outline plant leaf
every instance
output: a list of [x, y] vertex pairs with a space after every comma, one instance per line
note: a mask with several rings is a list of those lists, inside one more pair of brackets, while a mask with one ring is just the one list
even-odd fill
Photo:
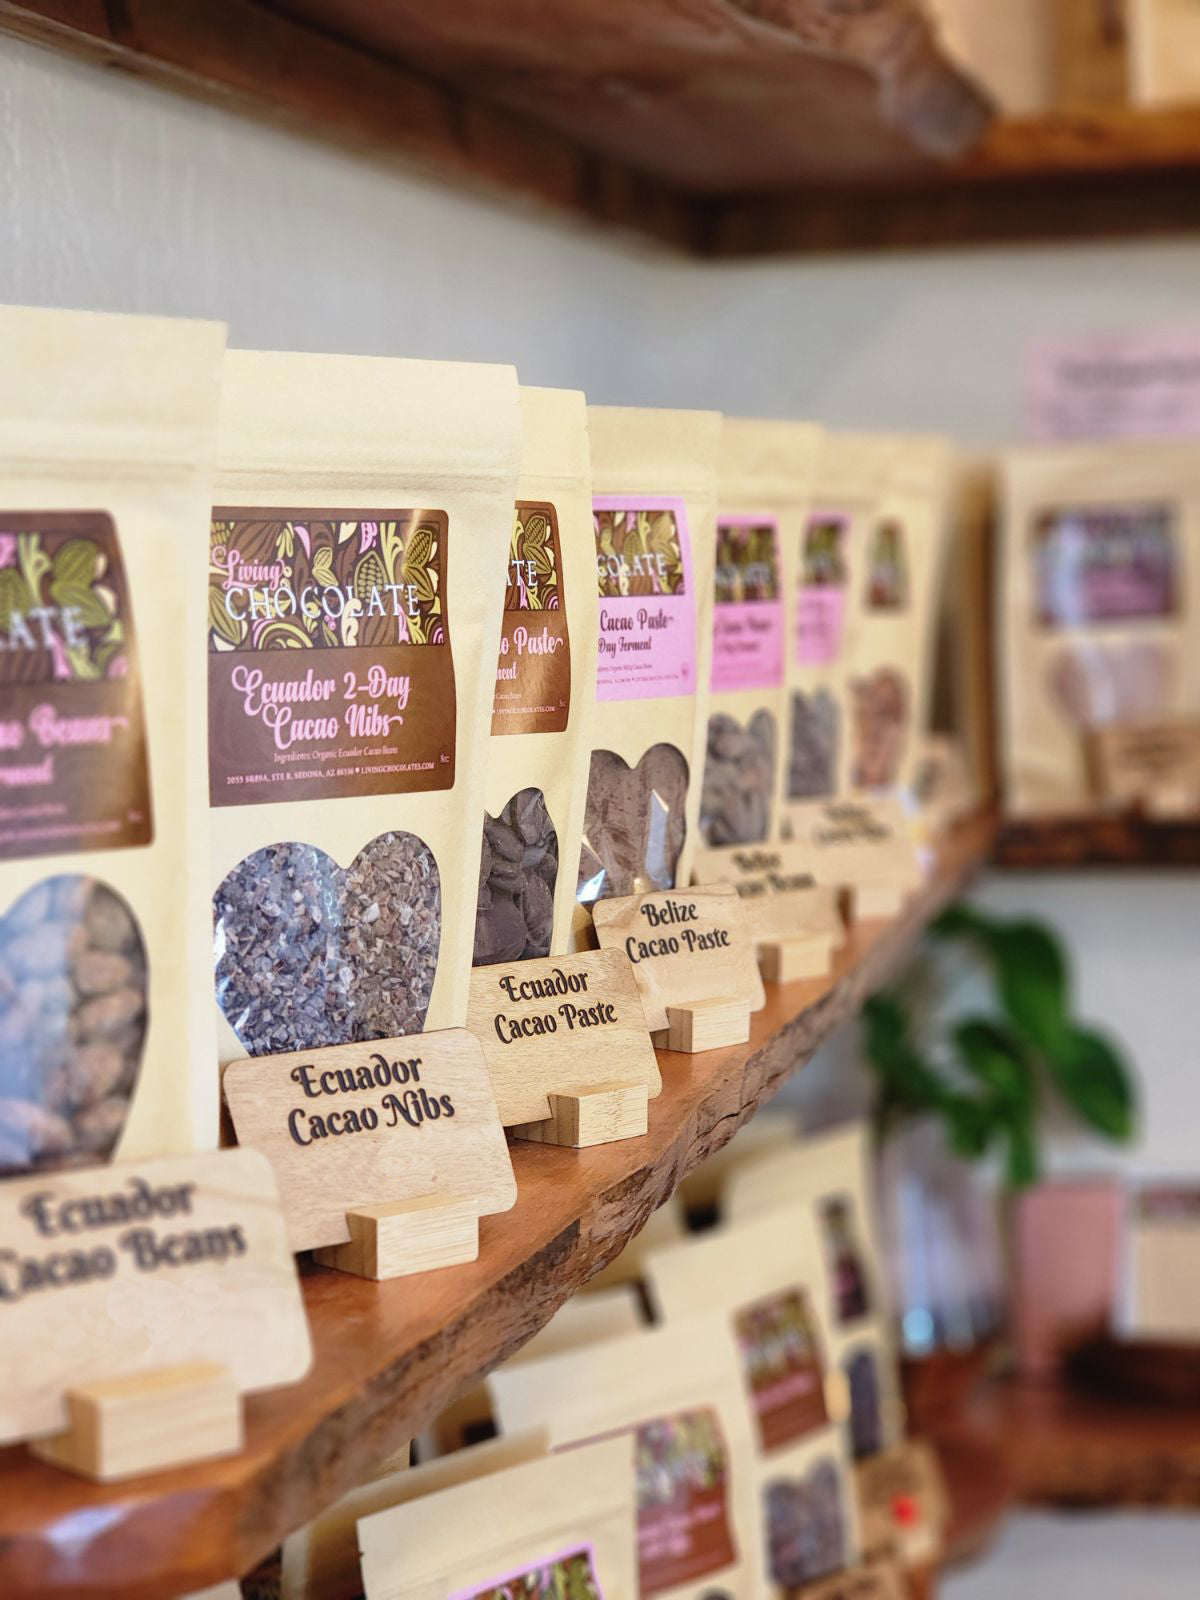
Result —
[[883, 993], [870, 998], [863, 1008], [864, 1048], [868, 1061], [895, 1100], [913, 1110], [934, 1109], [941, 1105], [945, 1096], [944, 1086], [936, 1073], [929, 1068], [911, 1044], [907, 1014], [898, 999], [892, 994]]
[[1032, 1119], [1020, 1119], [1009, 1124], [1007, 1129], [1008, 1147], [1007, 1171], [1009, 1186], [1017, 1190], [1029, 1187], [1036, 1181], [1039, 1174], [1039, 1161]]
[[984, 1155], [993, 1138], [1003, 1125], [1003, 1120], [994, 1107], [966, 1095], [948, 1094], [943, 1097], [942, 1109], [946, 1122], [949, 1145], [955, 1153], [967, 1159], [976, 1159]]
[[1029, 1107], [1033, 1104], [1035, 1083], [1033, 1067], [1023, 1042], [1001, 1024], [986, 1018], [976, 1017], [962, 1020], [952, 1029], [952, 1036], [967, 1070], [1009, 1107]]
[[1108, 1040], [1095, 1031], [1069, 1026], [1059, 1038], [1055, 1051], [1047, 1055], [1048, 1068], [1061, 1095], [1091, 1128], [1115, 1142], [1127, 1142], [1133, 1135], [1136, 1123], [1136, 1096], [1131, 1076], [1119, 1053]]
[[1069, 977], [1065, 955], [1058, 940], [1045, 925], [1031, 920], [1015, 920], [995, 928], [987, 940], [1001, 1002], [1011, 1023], [1044, 1053], [1052, 1053], [1068, 1024]]

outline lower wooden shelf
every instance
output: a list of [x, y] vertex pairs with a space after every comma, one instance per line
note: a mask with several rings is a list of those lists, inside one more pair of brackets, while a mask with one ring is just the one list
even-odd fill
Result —
[[351, 1487], [540, 1328], [567, 1297], [620, 1251], [688, 1172], [731, 1136], [896, 967], [925, 926], [987, 858], [995, 830], [990, 817], [965, 822], [946, 837], [930, 877], [898, 919], [855, 927], [828, 977], [769, 987], [766, 1008], [754, 1018], [750, 1042], [695, 1057], [660, 1053], [664, 1090], [651, 1104], [646, 1137], [581, 1151], [520, 1143], [513, 1150], [520, 1195], [512, 1212], [481, 1219], [479, 1261], [421, 1277], [377, 1283], [307, 1265], [303, 1283], [315, 1348], [314, 1368], [302, 1383], [248, 1400], [245, 1448], [238, 1456], [105, 1487], [88, 1485], [37, 1461], [22, 1447], [0, 1451], [0, 1592], [6, 1600], [56, 1594], [126, 1600], [177, 1596], [250, 1570], [289, 1533]]
[[1200, 1507], [1200, 1412], [1193, 1406], [1132, 1404], [1072, 1390], [1056, 1382], [1037, 1383], [1027, 1380], [988, 1384], [972, 1403], [968, 1425], [1001, 1452], [1011, 1476], [1015, 1498], [1024, 1504], [1079, 1508], [1122, 1507]]

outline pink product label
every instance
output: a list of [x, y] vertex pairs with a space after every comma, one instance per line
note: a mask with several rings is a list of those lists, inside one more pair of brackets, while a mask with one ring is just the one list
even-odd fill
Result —
[[795, 633], [794, 648], [796, 661], [803, 665], [822, 665], [834, 662], [840, 653], [848, 582], [847, 552], [849, 516], [839, 511], [819, 510], [811, 513], [802, 535], [794, 621]]
[[718, 525], [711, 687], [715, 690], [736, 690], [778, 687], [784, 680], [784, 649], [783, 607], [779, 587], [777, 549], [777, 523], [768, 516], [721, 516]]
[[840, 650], [845, 608], [845, 591], [840, 589], [801, 590], [797, 597], [795, 625], [796, 661], [805, 665], [823, 665], [835, 661]]
[[681, 498], [645, 496], [597, 496], [593, 500], [600, 616], [596, 697], [599, 701], [665, 698], [695, 692], [695, 604], [691, 556], [685, 505]]
[[1037, 440], [1132, 438], [1183, 438], [1200, 436], [1200, 331], [1193, 326], [1144, 332], [1080, 336], [1057, 341], [1040, 341], [1029, 350], [1026, 387], [1027, 432]]

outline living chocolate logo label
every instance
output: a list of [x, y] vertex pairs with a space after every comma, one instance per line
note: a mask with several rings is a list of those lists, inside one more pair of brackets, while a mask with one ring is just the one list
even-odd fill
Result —
[[568, 725], [571, 681], [570, 650], [556, 507], [548, 502], [517, 502], [514, 512], [491, 733], [561, 732]]
[[133, 616], [117, 532], [111, 518], [103, 512], [53, 513], [0, 512], [0, 859], [141, 846], [153, 839], [146, 738]]
[[769, 1452], [827, 1424], [822, 1368], [811, 1309], [804, 1291], [793, 1289], [755, 1302], [735, 1312], [734, 1327], [763, 1449]]
[[684, 501], [668, 497], [597, 496], [592, 500], [599, 600], [597, 691], [598, 700], [659, 698], [693, 693], [695, 686], [695, 610], [690, 597], [691, 554]]
[[445, 596], [448, 517], [435, 510], [309, 511], [222, 507], [213, 511], [208, 589], [210, 802], [214, 807], [450, 788], [454, 781], [455, 683]]
[[643, 1597], [674, 1589], [733, 1565], [737, 1558], [728, 1505], [729, 1455], [716, 1412], [705, 1406], [644, 1422], [636, 1430], [637, 1533], [640, 1591]]

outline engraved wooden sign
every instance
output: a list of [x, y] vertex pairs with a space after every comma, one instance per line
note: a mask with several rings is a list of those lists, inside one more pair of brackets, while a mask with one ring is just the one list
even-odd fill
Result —
[[694, 873], [697, 882], [731, 884], [744, 904], [754, 940], [758, 943], [821, 935], [839, 942], [845, 937], [834, 886], [817, 882], [807, 848], [788, 842], [766, 845], [732, 846], [698, 852]]
[[743, 904], [732, 885], [715, 885], [686, 890], [672, 890], [597, 902], [593, 908], [594, 925], [601, 948], [621, 950], [631, 962], [643, 1003], [647, 1026], [655, 1033], [672, 1035], [655, 1041], [674, 1049], [694, 1050], [747, 1039], [749, 1014], [765, 1005], [765, 995]]
[[[205, 1362], [238, 1394], [298, 1381], [311, 1362], [308, 1326], [274, 1176], [268, 1162], [254, 1150], [227, 1150], [148, 1162], [75, 1170], [4, 1181], [0, 1195], [0, 1444], [60, 1432], [72, 1421], [70, 1395], [91, 1387], [98, 1405], [146, 1404], [147, 1385], [127, 1381]], [[168, 1411], [167, 1422], [178, 1431], [183, 1418]]]
[[1088, 741], [1088, 760], [1095, 791], [1103, 801], [1123, 809], [1138, 807], [1151, 817], [1164, 818], [1200, 815], [1200, 720], [1181, 718], [1131, 724], [1114, 724], [1092, 731]]
[[884, 887], [897, 890], [916, 889], [924, 878], [905, 812], [896, 800], [870, 797], [856, 797], [804, 804], [790, 809], [794, 842], [806, 852], [816, 882], [841, 887]]
[[617, 1085], [641, 1085], [649, 1098], [661, 1092], [661, 1079], [632, 966], [624, 952], [612, 949], [477, 968], [472, 973], [467, 1026], [483, 1047], [501, 1120], [507, 1126], [541, 1123], [552, 1117], [551, 1097], [579, 1097], [582, 1092]]
[[471, 1201], [476, 1215], [508, 1210], [516, 1201], [516, 1182], [479, 1041], [465, 1029], [451, 1029], [400, 1038], [234, 1061], [225, 1068], [223, 1088], [239, 1141], [265, 1153], [276, 1173], [293, 1251], [351, 1244], [350, 1212], [415, 1216], [402, 1202]]

